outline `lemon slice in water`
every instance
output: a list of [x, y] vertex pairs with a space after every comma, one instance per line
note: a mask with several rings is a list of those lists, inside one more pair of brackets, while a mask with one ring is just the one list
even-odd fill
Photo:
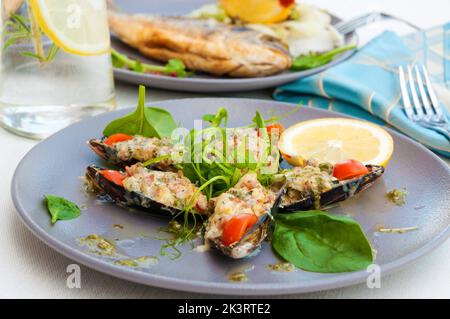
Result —
[[104, 54], [110, 52], [110, 39], [107, 18], [106, 2], [103, 0], [29, 0], [30, 7], [39, 26], [46, 35], [60, 48], [69, 53], [83, 56]]

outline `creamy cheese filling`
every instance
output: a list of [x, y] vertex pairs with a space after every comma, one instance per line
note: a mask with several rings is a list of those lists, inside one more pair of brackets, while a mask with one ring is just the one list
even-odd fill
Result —
[[330, 174], [327, 167], [309, 166], [303, 167], [296, 167], [289, 171], [285, 172], [287, 192], [283, 196], [281, 202], [282, 206], [287, 206], [309, 196], [314, 196], [316, 209], [320, 203], [320, 195], [324, 192], [331, 190], [336, 179]]
[[250, 173], [241, 178], [241, 180], [232, 188], [227, 192], [222, 194], [214, 199], [215, 205], [214, 214], [210, 217], [205, 236], [208, 239], [213, 240], [221, 237], [222, 235], [224, 224], [232, 218], [242, 214], [254, 214], [259, 218], [270, 211], [275, 203], [276, 197], [275, 193], [264, 188], [257, 179], [257, 175], [254, 173]]
[[[135, 165], [127, 168], [128, 177], [123, 181], [125, 189], [129, 191], [138, 193], [150, 198], [155, 201], [167, 206], [173, 207], [182, 210], [188, 206], [197, 189], [187, 178], [183, 176], [182, 172], [175, 173], [171, 172], [164, 172], [148, 170], [140, 164]], [[197, 198], [194, 204], [194, 209], [200, 212], [206, 211], [207, 207], [207, 197], [201, 193]]]
[[271, 154], [268, 153], [269, 145], [271, 141], [267, 141], [259, 135], [257, 129], [241, 128], [236, 128], [234, 129], [228, 129], [225, 138], [225, 144], [222, 137], [212, 140], [207, 147], [206, 152], [208, 160], [235, 164], [250, 163], [254, 163], [254, 164], [262, 162], [263, 166], [268, 167], [273, 167], [277, 172], [278, 168], [279, 152], [276, 146], [276, 141], [272, 143]]
[[133, 139], [126, 141], [117, 143], [111, 146], [117, 153], [118, 158], [124, 161], [128, 161], [132, 159], [143, 162], [164, 156], [169, 155], [171, 158], [161, 161], [169, 165], [180, 163], [183, 157], [184, 151], [183, 145], [173, 145], [169, 138], [158, 139], [160, 138], [149, 138], [141, 136], [134, 136]]

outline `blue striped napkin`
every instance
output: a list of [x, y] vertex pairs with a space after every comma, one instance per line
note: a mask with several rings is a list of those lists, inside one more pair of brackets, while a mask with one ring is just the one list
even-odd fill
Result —
[[450, 142], [443, 136], [436, 132], [422, 127], [410, 121], [403, 110], [400, 88], [398, 78], [398, 66], [416, 62], [424, 63], [430, 73], [430, 77], [440, 97], [448, 96], [448, 101], [442, 100], [445, 106], [450, 108], [450, 60], [450, 23], [445, 26], [401, 37], [392, 32], [385, 32], [367, 44], [348, 60], [317, 75], [288, 84], [276, 89], [273, 96], [277, 100], [294, 103], [301, 103], [306, 106], [326, 109], [364, 119], [382, 125], [390, 126], [418, 141], [439, 154], [450, 157]]

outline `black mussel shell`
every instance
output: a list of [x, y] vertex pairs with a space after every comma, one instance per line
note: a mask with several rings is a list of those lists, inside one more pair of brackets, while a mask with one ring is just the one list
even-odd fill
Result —
[[[320, 207], [326, 207], [347, 199], [357, 194], [373, 185], [373, 184], [384, 172], [384, 166], [366, 165], [370, 172], [363, 176], [336, 184], [332, 189], [320, 195]], [[280, 207], [280, 213], [287, 213], [289, 212], [307, 210], [317, 208], [315, 205], [315, 199], [312, 195], [304, 198], [297, 202], [288, 206]]]
[[125, 168], [123, 167], [134, 165], [139, 161], [134, 160], [124, 161], [118, 158], [116, 151], [108, 145], [106, 145], [102, 139], [92, 139], [88, 141], [89, 147], [101, 158], [110, 164], [120, 167]]
[[166, 216], [174, 216], [182, 212], [180, 209], [164, 205], [138, 193], [128, 191], [124, 188], [108, 180], [100, 173], [101, 169], [95, 166], [88, 166], [86, 172], [86, 178], [92, 183], [95, 190], [101, 195], [105, 196], [112, 201], [121, 206], [132, 208], [151, 213]]
[[240, 259], [254, 256], [258, 253], [262, 243], [266, 238], [269, 232], [273, 216], [277, 213], [282, 194], [284, 193], [284, 188], [277, 193], [277, 198], [270, 212], [268, 212], [259, 218], [258, 222], [250, 229], [247, 232], [240, 241], [229, 246], [223, 245], [219, 238], [214, 241], [210, 241], [210, 244], [214, 247], [219, 250], [225, 255], [234, 259]]

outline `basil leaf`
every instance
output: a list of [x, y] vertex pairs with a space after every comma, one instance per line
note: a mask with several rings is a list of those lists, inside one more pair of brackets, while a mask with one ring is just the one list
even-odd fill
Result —
[[104, 137], [108, 137], [114, 134], [121, 133], [131, 135], [140, 135], [146, 137], [156, 137], [160, 138], [165, 137], [170, 137], [173, 131], [177, 128], [177, 124], [170, 113], [163, 109], [151, 107], [145, 107], [145, 86], [139, 86], [139, 100], [137, 108], [135, 111], [123, 117], [113, 121], [107, 125], [103, 132]]
[[371, 246], [358, 223], [352, 219], [344, 216], [331, 215], [321, 211], [308, 211], [306, 212], [297, 212], [290, 214], [279, 214], [275, 217], [276, 222], [272, 242], [273, 249], [283, 258], [303, 270], [322, 273], [338, 273], [366, 269], [373, 261], [373, 254]]
[[343, 46], [327, 52], [318, 54], [314, 53], [307, 55], [300, 56], [295, 59], [291, 68], [291, 70], [295, 71], [299, 71], [311, 69], [319, 67], [329, 63], [338, 55], [346, 51], [351, 50], [356, 48], [356, 45], [351, 45]]
[[158, 138], [167, 137], [171, 137], [172, 133], [178, 127], [177, 123], [169, 112], [165, 110], [160, 108], [150, 107], [145, 107], [145, 116], [146, 120], [145, 122], [143, 136], [150, 137], [160, 137]]
[[45, 195], [48, 210], [51, 216], [51, 221], [53, 225], [59, 220], [69, 220], [74, 219], [80, 216], [81, 211], [79, 207], [74, 203], [64, 198], [52, 195]]

